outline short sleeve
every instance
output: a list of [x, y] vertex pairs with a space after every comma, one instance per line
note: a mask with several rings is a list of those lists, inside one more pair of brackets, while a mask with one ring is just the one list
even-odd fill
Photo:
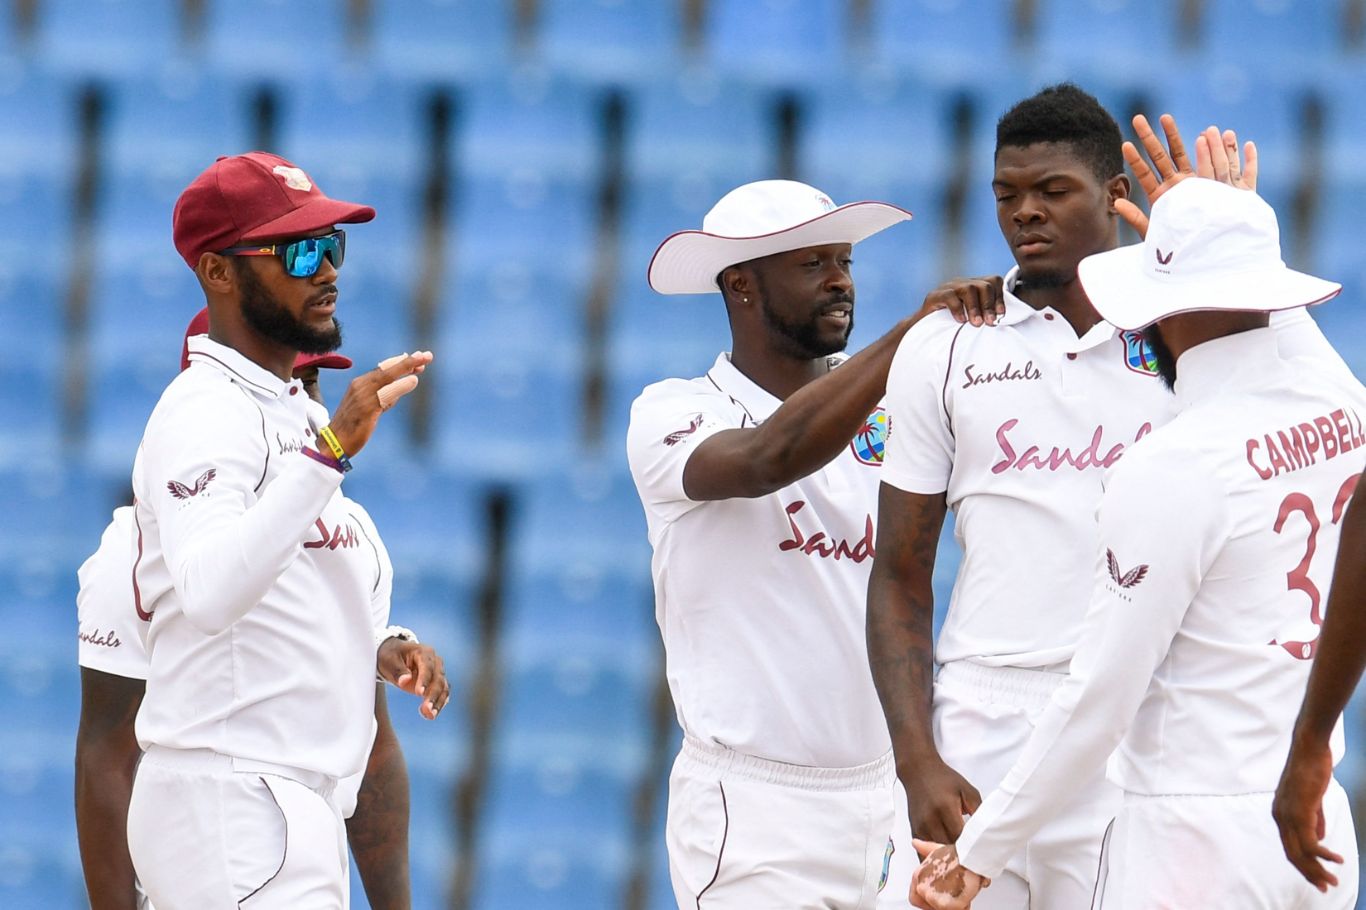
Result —
[[99, 547], [78, 570], [79, 589], [77, 596], [78, 630], [78, 661], [80, 666], [128, 678], [145, 680], [148, 675], [148, 660], [143, 641], [145, 622], [138, 617], [135, 607], [132, 583], [132, 569], [135, 545], [134, 537], [133, 508], [129, 506], [115, 510], [113, 519], [102, 535]]
[[954, 444], [945, 397], [945, 380], [951, 343], [958, 326], [949, 318], [933, 314], [914, 325], [901, 341], [890, 368], [884, 405], [891, 419], [882, 474], [883, 483], [911, 493], [936, 494], [947, 490], [953, 467]]
[[737, 426], [727, 399], [686, 380], [671, 380], [649, 386], [633, 404], [627, 438], [627, 453], [632, 475], [645, 508], [667, 521], [675, 520], [700, 503], [688, 499], [683, 489], [683, 475], [688, 459], [701, 443], [716, 433]]

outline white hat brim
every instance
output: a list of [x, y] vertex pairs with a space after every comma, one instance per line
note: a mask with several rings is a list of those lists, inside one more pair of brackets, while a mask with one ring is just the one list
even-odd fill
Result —
[[1139, 243], [1083, 258], [1078, 267], [1078, 276], [1083, 289], [1094, 308], [1108, 322], [1122, 330], [1140, 330], [1164, 318], [1181, 313], [1203, 311], [1274, 312], [1312, 305], [1332, 298], [1341, 292], [1341, 285], [1277, 264], [1271, 267], [1177, 282], [1156, 279], [1144, 265], [1148, 252], [1144, 244]]
[[728, 237], [695, 230], [678, 232], [665, 239], [653, 256], [648, 269], [648, 282], [660, 294], [698, 294], [719, 292], [716, 277], [728, 267], [773, 254], [810, 247], [839, 243], [854, 244], [893, 225], [912, 218], [912, 213], [891, 204], [867, 201], [845, 204], [804, 223], [780, 231], [753, 237]]

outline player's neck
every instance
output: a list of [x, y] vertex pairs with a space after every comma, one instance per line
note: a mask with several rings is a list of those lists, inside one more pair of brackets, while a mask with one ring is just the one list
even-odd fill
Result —
[[1071, 326], [1079, 338], [1102, 320], [1086, 296], [1079, 281], [1074, 279], [1064, 284], [1032, 287], [1022, 279], [1014, 289], [1015, 295], [1036, 309], [1051, 308], [1062, 316]]
[[736, 338], [731, 355], [731, 364], [750, 380], [779, 400], [785, 400], [800, 388], [827, 372], [829, 368], [827, 358], [801, 359], [785, 356], [766, 349], [757, 350], [742, 344]]

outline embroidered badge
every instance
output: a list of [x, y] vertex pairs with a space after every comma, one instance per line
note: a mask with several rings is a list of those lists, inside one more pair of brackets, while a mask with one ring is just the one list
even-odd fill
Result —
[[679, 430], [671, 433], [664, 437], [663, 442], [665, 445], [672, 446], [677, 444], [700, 428], [703, 421], [703, 415], [699, 413], [693, 417], [688, 427]]
[[850, 444], [854, 455], [861, 463], [872, 466], [879, 466], [883, 463], [886, 442], [890, 428], [890, 419], [884, 408], [878, 407], [866, 420]]
[[196, 496], [205, 490], [210, 482], [216, 477], [216, 468], [207, 470], [197, 478], [192, 486], [188, 487], [184, 484], [174, 480], [168, 481], [167, 486], [170, 493], [177, 499], [186, 500]]
[[1141, 564], [1130, 570], [1122, 573], [1117, 558], [1111, 549], [1107, 549], [1107, 565], [1110, 576], [1120, 588], [1127, 589], [1135, 587], [1143, 581], [1148, 571], [1149, 565]]
[[1144, 339], [1140, 332], [1125, 331], [1120, 333], [1125, 345], [1125, 355], [1126, 365], [1131, 371], [1154, 377], [1159, 376], [1157, 360], [1151, 348]]

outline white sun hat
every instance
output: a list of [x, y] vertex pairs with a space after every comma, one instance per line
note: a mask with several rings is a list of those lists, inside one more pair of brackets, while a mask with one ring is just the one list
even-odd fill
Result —
[[1085, 257], [1079, 265], [1078, 276], [1088, 299], [1103, 318], [1120, 329], [1139, 330], [1167, 316], [1192, 311], [1270, 312], [1301, 307], [1328, 300], [1341, 292], [1341, 285], [1287, 268], [1282, 259], [1277, 220], [1273, 209], [1257, 194], [1209, 179], [1194, 178], [1181, 181], [1153, 204], [1149, 229], [1144, 242]]
[[828, 195], [809, 185], [789, 180], [764, 180], [743, 185], [727, 193], [704, 217], [702, 230], [686, 230], [671, 235], [657, 249], [648, 268], [648, 280], [652, 288], [662, 294], [718, 293], [717, 276], [731, 265], [782, 252], [835, 243], [853, 244], [912, 216], [909, 211], [882, 202], [859, 202], [836, 206]]

